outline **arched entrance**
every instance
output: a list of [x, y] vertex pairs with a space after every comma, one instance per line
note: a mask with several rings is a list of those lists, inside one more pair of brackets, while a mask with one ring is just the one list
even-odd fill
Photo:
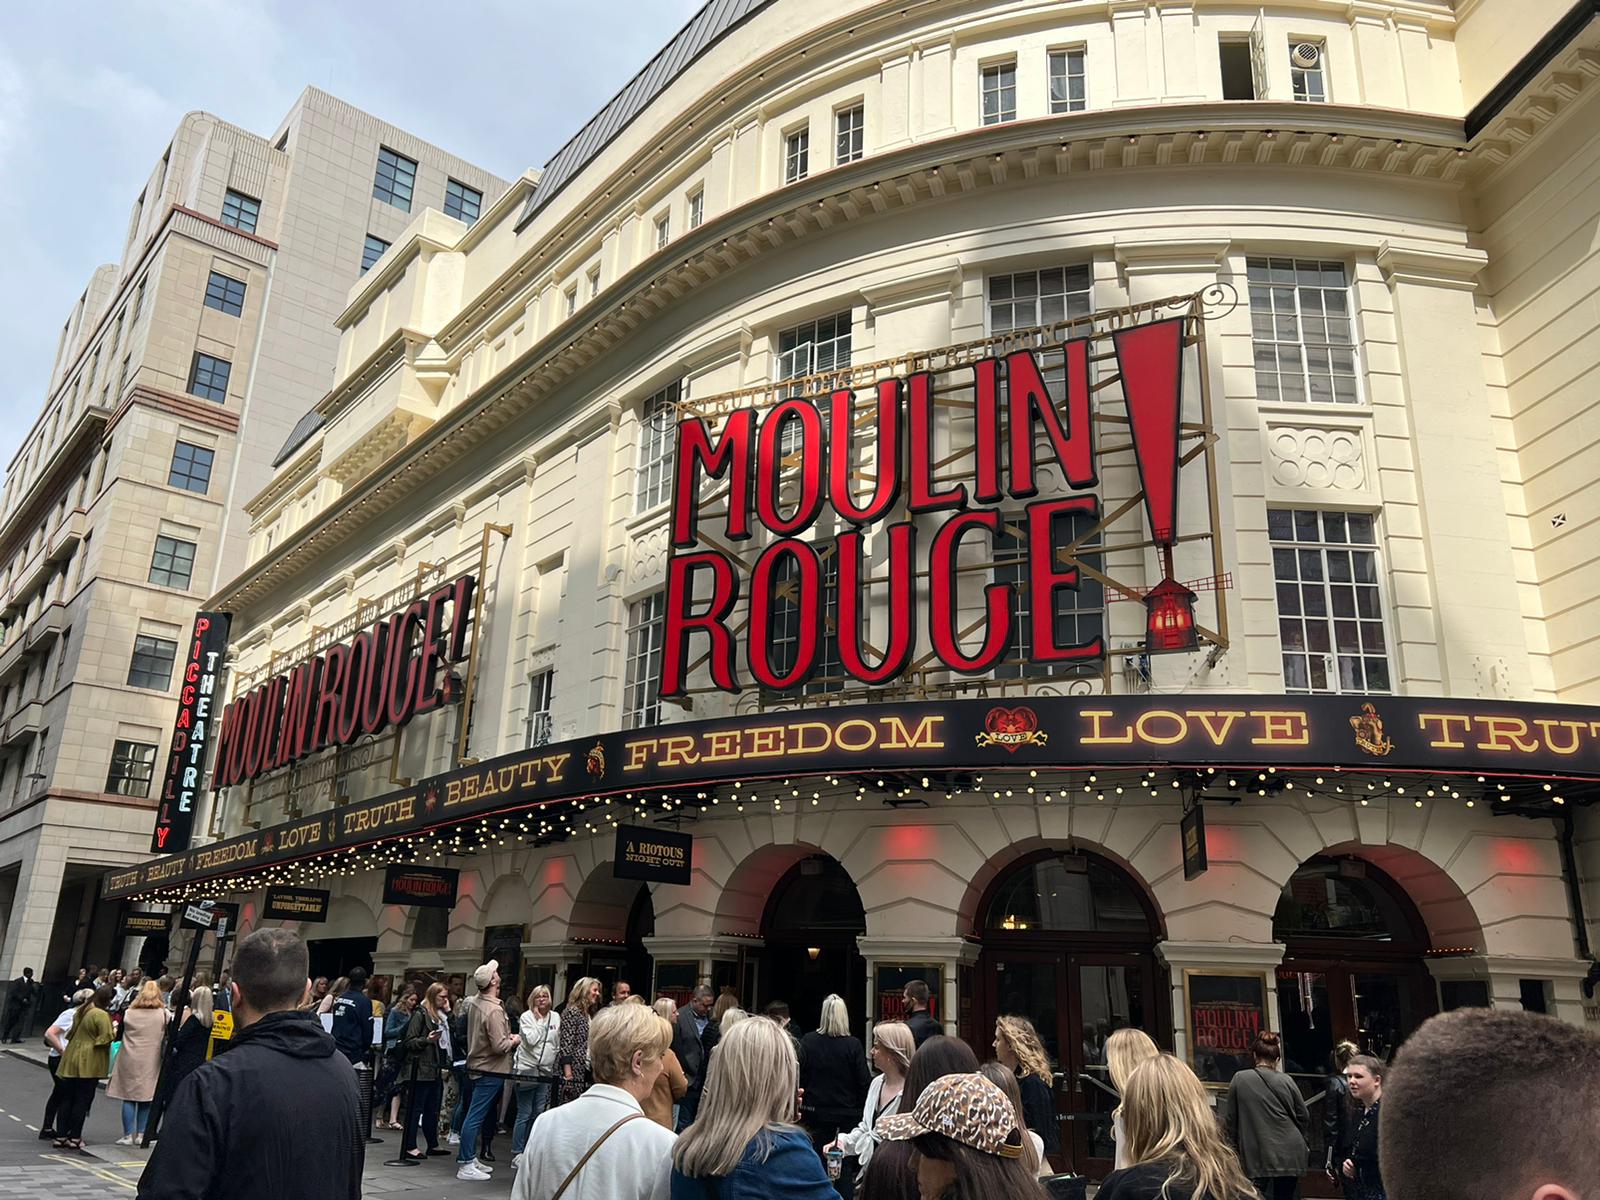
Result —
[[866, 932], [864, 908], [853, 880], [835, 858], [819, 853], [796, 861], [777, 882], [763, 911], [760, 930], [764, 945], [752, 995], [741, 997], [759, 1009], [776, 998], [788, 1003], [796, 1032], [818, 1028], [822, 1002], [830, 992], [839, 994], [846, 1002], [853, 1032], [864, 1039], [866, 1010], [866, 969], [855, 940]]
[[1023, 856], [994, 878], [978, 907], [976, 925], [982, 939], [977, 1020], [971, 1035], [981, 1058], [991, 1055], [994, 1022], [1001, 1015], [1021, 1015], [1031, 1019], [1055, 1065], [1061, 1151], [1057, 1165], [1100, 1177], [1111, 1169], [1114, 1156], [1110, 1116], [1118, 1101], [1110, 1089], [1103, 1050], [1112, 1030], [1129, 1026], [1145, 1029], [1160, 1043], [1170, 1046], [1169, 1007], [1154, 953], [1160, 917], [1142, 886], [1120, 866], [1098, 855], [1049, 849]]
[[1284, 888], [1273, 921], [1273, 938], [1286, 946], [1278, 977], [1279, 1008], [1285, 1047], [1285, 1069], [1296, 1074], [1317, 1075], [1326, 1071], [1335, 1042], [1348, 1038], [1364, 1052], [1388, 1061], [1402, 1042], [1436, 1008], [1433, 983], [1423, 958], [1430, 945], [1429, 930], [1411, 896], [1381, 868], [1364, 859], [1343, 854], [1313, 857], [1296, 870]]
[[609, 1000], [619, 979], [628, 981], [632, 991], [649, 999], [653, 976], [653, 960], [643, 941], [655, 933], [655, 915], [651, 891], [647, 884], [613, 878], [607, 865], [603, 881], [592, 875], [585, 885], [573, 914], [574, 941], [584, 946], [580, 973], [568, 972], [568, 986], [584, 975], [599, 979]]
[[359, 965], [369, 972], [374, 968], [373, 956], [377, 948], [377, 923], [370, 910], [359, 899], [346, 895], [334, 897], [330, 902], [327, 921], [319, 926], [302, 926], [303, 935], [314, 931], [315, 935], [307, 938], [310, 975], [313, 979], [324, 976], [332, 981]]

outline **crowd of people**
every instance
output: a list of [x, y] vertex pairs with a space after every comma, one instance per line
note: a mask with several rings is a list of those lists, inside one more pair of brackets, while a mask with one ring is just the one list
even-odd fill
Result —
[[[488, 961], [471, 975], [472, 995], [456, 999], [442, 982], [404, 991], [386, 1011], [368, 996], [359, 970], [334, 984], [307, 979], [305, 945], [289, 931], [262, 930], [239, 943], [232, 979], [202, 980], [173, 1012], [170, 980], [86, 979], [47, 1033], [56, 1081], [45, 1123], [59, 1148], [81, 1148], [82, 1125], [100, 1079], [123, 1105], [124, 1141], [139, 1137], [159, 1080], [169, 1112], [138, 1193], [167, 1200], [295, 1194], [315, 1200], [359, 1197], [368, 1135], [353, 1063], [367, 1060], [375, 1017], [383, 1017], [376, 1121], [403, 1127], [402, 1163], [452, 1156], [458, 1180], [490, 1179], [495, 1131], [510, 1127], [516, 1200], [765, 1200], [976, 1200], [1000, 1196], [1044, 1200], [1059, 1183], [1054, 1071], [1037, 1031], [1020, 1015], [999, 1018], [988, 1063], [932, 1020], [925, 988], [907, 987], [907, 1020], [876, 1023], [866, 1047], [852, 1034], [844, 1001], [828, 996], [816, 1028], [797, 1033], [782, 1002], [751, 1015], [731, 992], [698, 987], [680, 1008], [666, 996], [651, 1004], [620, 983], [607, 1003], [598, 979], [578, 979], [560, 1006], [542, 985], [514, 1004], [502, 998], [499, 963]], [[1323, 1168], [1347, 1200], [1596, 1200], [1600, 1195], [1600, 1038], [1548, 1016], [1464, 1009], [1428, 1020], [1389, 1064], [1341, 1043], [1323, 1096]], [[1098, 1200], [1271, 1200], [1298, 1195], [1313, 1143], [1311, 1106], [1282, 1067], [1282, 1042], [1268, 1031], [1255, 1038], [1252, 1067], [1238, 1072], [1220, 1095], [1139, 1029], [1119, 1029], [1105, 1039], [1105, 1067], [1118, 1102], [1111, 1120], [1116, 1166], [1099, 1186]], [[207, 1029], [224, 993], [237, 1027], [228, 1053], [204, 1062]], [[181, 1070], [159, 1070], [162, 1041], [187, 1059]]]

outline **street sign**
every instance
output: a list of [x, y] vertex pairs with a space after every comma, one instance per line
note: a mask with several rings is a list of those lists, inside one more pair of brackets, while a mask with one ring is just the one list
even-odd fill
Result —
[[217, 1052], [220, 1043], [231, 1040], [234, 1030], [232, 1016], [230, 1012], [218, 1009], [214, 1011], [213, 1022], [208, 1043], [206, 1056], [208, 1060]]
[[210, 928], [216, 915], [209, 902], [203, 902], [199, 905], [188, 905], [184, 911], [183, 920], [185, 924], [195, 928], [204, 929]]

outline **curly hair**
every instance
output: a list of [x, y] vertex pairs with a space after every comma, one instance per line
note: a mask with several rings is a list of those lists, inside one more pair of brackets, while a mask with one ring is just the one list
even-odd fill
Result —
[[1018, 1062], [1018, 1068], [1024, 1076], [1036, 1076], [1048, 1085], [1053, 1083], [1053, 1072], [1049, 1057], [1033, 1024], [1026, 1016], [1000, 1016], [996, 1023], [997, 1034], [1008, 1045]]

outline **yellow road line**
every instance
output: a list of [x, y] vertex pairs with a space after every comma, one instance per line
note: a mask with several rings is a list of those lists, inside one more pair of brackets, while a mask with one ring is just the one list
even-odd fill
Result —
[[136, 1184], [125, 1179], [107, 1170], [93, 1166], [76, 1159], [54, 1154], [47, 1154], [40, 1156], [46, 1159], [59, 1162], [87, 1172], [94, 1175], [104, 1181], [112, 1183], [131, 1191], [137, 1191]]

